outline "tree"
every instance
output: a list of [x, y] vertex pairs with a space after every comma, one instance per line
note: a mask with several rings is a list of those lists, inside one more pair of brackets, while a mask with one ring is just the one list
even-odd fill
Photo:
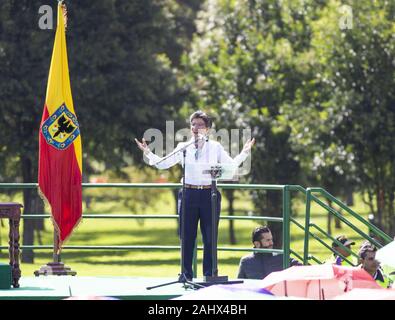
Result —
[[395, 40], [393, 36], [395, 6], [393, 2], [358, 1], [352, 5], [353, 23], [352, 29], [341, 29], [338, 22], [340, 18], [339, 9], [342, 4], [338, 1], [330, 1], [313, 25], [312, 47], [309, 53], [312, 61], [311, 70], [314, 70], [309, 83], [308, 90], [300, 90], [299, 99], [295, 102], [299, 111], [292, 114], [292, 126], [296, 133], [302, 128], [307, 128], [309, 132], [304, 132], [302, 137], [297, 137], [299, 148], [307, 144], [316, 146], [308, 149], [308, 156], [314, 155], [316, 172], [332, 168], [343, 181], [354, 184], [356, 188], [365, 194], [372, 213], [376, 215], [378, 226], [389, 233], [395, 234], [394, 216], [395, 166], [394, 159], [395, 155], [392, 143], [395, 127], [394, 91], [395, 67], [394, 60]]
[[[131, 146], [131, 138], [141, 136], [143, 131], [151, 126], [164, 130], [165, 120], [176, 118], [185, 90], [179, 86], [175, 69], [180, 49], [188, 41], [184, 38], [191, 33], [189, 28], [186, 32], [183, 28], [193, 16], [197, 1], [185, 1], [179, 4], [175, 1], [137, 1], [97, 0], [93, 2], [66, 2], [68, 9], [68, 28], [66, 32], [72, 92], [77, 116], [79, 120], [83, 146], [83, 161], [89, 165], [89, 161], [96, 160], [105, 164], [107, 169], [120, 169], [128, 158], [133, 158], [138, 163], [142, 161], [141, 154]], [[38, 25], [39, 16], [38, 11], [43, 2], [34, 0], [5, 0], [0, 3], [0, 95], [2, 101], [0, 105], [2, 134], [0, 138], [0, 176], [2, 180], [10, 182], [21, 176], [23, 182], [35, 182], [37, 176], [38, 132], [45, 96], [45, 91], [55, 30], [41, 30]], [[24, 213], [39, 212], [32, 207], [33, 190], [24, 190]], [[33, 224], [25, 221], [23, 244], [33, 244]], [[191, 8], [183, 22], [179, 23], [181, 7]], [[23, 262], [33, 261], [33, 254], [23, 253]]]
[[[205, 9], [198, 24], [198, 34], [192, 46], [192, 51], [185, 60], [187, 81], [193, 89], [189, 104], [207, 109], [217, 115], [221, 128], [250, 127], [258, 142], [252, 154], [253, 162], [250, 181], [258, 183], [294, 184], [302, 181], [300, 167], [297, 152], [290, 146], [291, 128], [287, 125], [288, 117], [284, 112], [284, 106], [289, 105], [295, 100], [301, 82], [310, 76], [298, 67], [299, 60], [295, 56], [300, 57], [309, 46], [311, 34], [310, 24], [324, 4], [312, 1], [293, 2], [263, 1], [207, 1]], [[281, 215], [281, 195], [271, 192], [256, 192], [253, 196], [256, 209], [262, 215], [277, 216]], [[273, 224], [272, 228], [277, 239], [277, 244], [281, 247], [281, 225]]]
[[[187, 83], [191, 83], [193, 88], [189, 103], [209, 110], [217, 114], [221, 124], [228, 128], [233, 125], [250, 125], [258, 143], [253, 153], [252, 181], [281, 184], [306, 182], [323, 186], [336, 196], [346, 197], [352, 189], [366, 192], [371, 209], [377, 216], [378, 224], [388, 232], [394, 232], [394, 154], [391, 146], [394, 129], [394, 64], [393, 60], [394, 40], [393, 36], [395, 4], [390, 2], [359, 1], [345, 8], [342, 2], [333, 0], [325, 1], [207, 1], [191, 51], [186, 60]], [[256, 207], [260, 212], [275, 216], [280, 214], [281, 198], [277, 195], [255, 193], [254, 198]], [[344, 14], [353, 13], [353, 24], [344, 19]]]

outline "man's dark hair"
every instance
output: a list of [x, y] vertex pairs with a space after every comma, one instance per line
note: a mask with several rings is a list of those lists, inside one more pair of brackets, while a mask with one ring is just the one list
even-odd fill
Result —
[[361, 246], [360, 251], [359, 249], [358, 255], [361, 259], [365, 259], [368, 252], [375, 252], [377, 251], [377, 247], [369, 242], [367, 241], [365, 241]]
[[202, 119], [204, 121], [207, 128], [211, 128], [212, 124], [212, 122], [209, 116], [204, 112], [200, 110], [196, 111], [190, 116], [190, 123], [192, 123], [192, 120], [198, 118]]
[[252, 242], [256, 241], [260, 241], [262, 237], [261, 235], [264, 233], [268, 233], [272, 231], [266, 226], [258, 226], [260, 227], [256, 227], [252, 233]]

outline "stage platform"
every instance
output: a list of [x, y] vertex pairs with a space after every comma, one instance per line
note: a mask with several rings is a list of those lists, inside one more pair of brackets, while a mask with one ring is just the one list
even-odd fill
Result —
[[[83, 297], [92, 296], [100, 296], [111, 297], [124, 300], [166, 300], [178, 297], [182, 295], [194, 292], [194, 290], [189, 288], [185, 289], [181, 283], [178, 283], [149, 290], [145, 288], [177, 280], [174, 278], [153, 278], [131, 277], [94, 277], [72, 276], [40, 276], [38, 277], [22, 277], [19, 282], [21, 288], [13, 288], [6, 290], [0, 290], [0, 300], [55, 300], [64, 299], [73, 296]], [[202, 281], [200, 278], [195, 281]]]

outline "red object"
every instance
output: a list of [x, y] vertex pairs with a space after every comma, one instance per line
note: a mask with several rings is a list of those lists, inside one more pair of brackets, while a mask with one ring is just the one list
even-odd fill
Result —
[[52, 219], [58, 235], [58, 242], [54, 245], [59, 253], [63, 242], [68, 238], [82, 216], [82, 146], [78, 120], [74, 109], [69, 76], [66, 38], [64, 24], [64, 9], [61, 3], [58, 3], [58, 14], [57, 25], [48, 79], [45, 103], [39, 133], [39, 168], [38, 177], [39, 189], [51, 207]]
[[330, 299], [356, 288], [382, 289], [367, 272], [361, 268], [355, 267], [338, 266], [331, 264], [322, 264], [324, 265], [302, 266], [295, 266], [282, 271], [270, 273], [262, 282], [261, 286], [277, 296], [288, 296], [299, 297], [322, 300]]
[[[73, 229], [80, 219], [82, 214], [82, 178], [81, 171], [78, 165], [73, 143], [66, 150], [59, 150], [48, 144], [40, 129], [39, 142], [39, 173], [38, 180], [41, 191], [50, 205], [52, 210], [52, 218], [59, 235], [59, 248], [64, 241], [68, 238]], [[48, 112], [45, 105], [43, 114], [42, 123], [48, 118]]]

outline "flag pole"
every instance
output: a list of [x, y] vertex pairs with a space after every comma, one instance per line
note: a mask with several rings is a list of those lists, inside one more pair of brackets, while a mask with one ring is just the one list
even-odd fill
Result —
[[55, 263], [59, 263], [60, 261], [60, 254], [58, 254], [59, 245], [58, 244], [58, 233], [55, 227], [54, 229], [54, 235], [53, 252], [53, 262]]
[[36, 276], [45, 275], [69, 275], [74, 276], [78, 273], [75, 271], [71, 270], [71, 268], [65, 265], [61, 262], [60, 254], [59, 241], [58, 232], [55, 227], [54, 229], [54, 233], [53, 256], [53, 262], [50, 262], [45, 265], [41, 266], [39, 270], [34, 271], [34, 275]]
[[[67, 89], [70, 85], [68, 77], [67, 54], [65, 46], [61, 46], [62, 41], [65, 42], [65, 30], [67, 26], [67, 10], [66, 6], [62, 0], [58, 0], [58, 24], [54, 43], [53, 56], [51, 60], [51, 64], [47, 90], [46, 103], [44, 107], [43, 118], [41, 127], [40, 144], [39, 177], [39, 184], [42, 191], [45, 198], [49, 198], [47, 193], [52, 189], [48, 185], [47, 176], [40, 176], [41, 162], [41, 155], [49, 153], [48, 149], [48, 145], [44, 143], [46, 134], [50, 132], [49, 128], [53, 123], [47, 119], [53, 119], [58, 122], [57, 117], [63, 113], [70, 117], [69, 121], [71, 121], [75, 127], [74, 138], [79, 136], [78, 123], [74, 114], [70, 87], [66, 91], [66, 99], [64, 95], [57, 96], [55, 93], [62, 92], [59, 88]], [[38, 270], [34, 272], [35, 276], [44, 275], [76, 275], [76, 272], [62, 263], [60, 258], [61, 244], [71, 231], [69, 229], [64, 236], [63, 231], [57, 223], [54, 211], [52, 211], [54, 230], [54, 237], [52, 261], [43, 266]], [[67, 69], [67, 77], [66, 83], [63, 83], [63, 78], [59, 78], [59, 67]], [[55, 144], [58, 152], [65, 152], [65, 141], [60, 141], [64, 143]], [[59, 21], [63, 20], [63, 24], [60, 24], [63, 33], [58, 31]], [[54, 67], [58, 74], [54, 76], [52, 72]], [[46, 113], [53, 116], [44, 119]], [[59, 215], [59, 202], [57, 208], [56, 214]], [[68, 110], [66, 104], [67, 102], [71, 103], [67, 106], [72, 110]], [[79, 201], [73, 198], [67, 201]], [[55, 210], [52, 203], [50, 203], [52, 210]], [[51, 144], [55, 138], [51, 136]], [[81, 160], [79, 164], [80, 172], [81, 170]], [[43, 163], [43, 170], [47, 168]], [[77, 157], [77, 165], [80, 158]], [[52, 193], [51, 197], [52, 201], [54, 197]], [[81, 152], [80, 144], [78, 151]], [[42, 189], [42, 186], [45, 186], [45, 190]], [[50, 104], [47, 100], [49, 96]], [[55, 148], [53, 144], [51, 148]], [[43, 157], [47, 162], [47, 158]], [[61, 60], [66, 58], [66, 61]]]

